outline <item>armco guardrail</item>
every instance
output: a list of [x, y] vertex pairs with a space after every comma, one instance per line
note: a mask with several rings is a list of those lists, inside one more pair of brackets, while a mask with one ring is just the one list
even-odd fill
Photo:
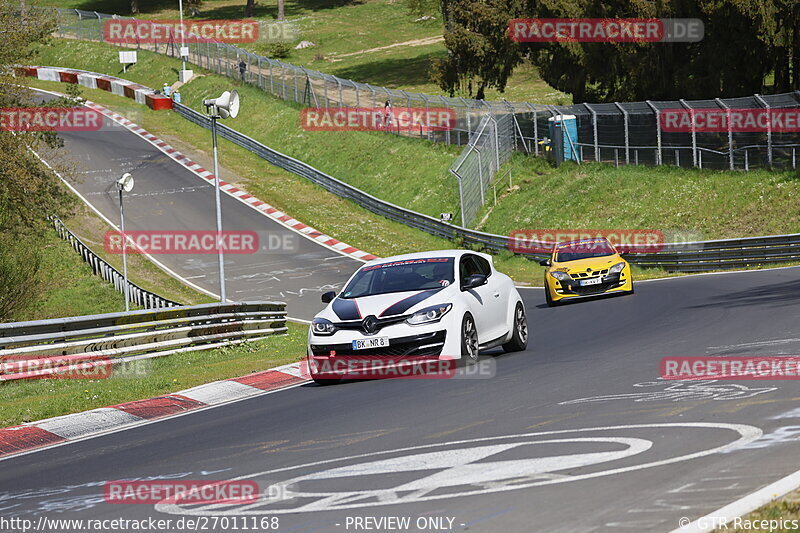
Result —
[[40, 377], [66, 370], [69, 365], [111, 365], [188, 351], [201, 350], [258, 339], [287, 332], [285, 302], [245, 302], [177, 307], [155, 311], [147, 310], [35, 321], [0, 324], [0, 381]]
[[[386, 218], [446, 239], [462, 241], [465, 246], [478, 247], [498, 252], [509, 250], [509, 237], [477, 231], [447, 223], [430, 216], [415, 212], [379, 199], [289, 156], [272, 149], [249, 137], [223, 124], [217, 124], [217, 129], [220, 136], [258, 155], [272, 164], [314, 182], [337, 196], [351, 200], [360, 206]], [[725, 240], [666, 244], [656, 253], [630, 253], [625, 255], [630, 262], [645, 267], [658, 267], [673, 271], [696, 272], [744, 267], [758, 264], [800, 261], [800, 234], [783, 235]], [[175, 104], [174, 111], [190, 121], [210, 129], [210, 118], [182, 104]], [[543, 253], [521, 253], [533, 259], [545, 257]]]
[[[116, 290], [124, 294], [124, 288], [125, 280], [123, 274], [118, 271], [104, 260], [98, 256], [65, 226], [58, 217], [50, 217], [59, 236], [70, 243], [75, 251], [80, 254], [84, 261], [92, 267], [94, 274], [113, 284]], [[146, 309], [180, 306], [181, 304], [171, 301], [140, 287], [128, 280], [130, 302]]]

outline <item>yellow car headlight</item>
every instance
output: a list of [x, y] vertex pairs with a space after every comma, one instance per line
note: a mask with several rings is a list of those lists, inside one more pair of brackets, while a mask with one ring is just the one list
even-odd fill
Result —
[[626, 263], [625, 262], [621, 262], [612, 266], [609, 270], [609, 274], [614, 274], [618, 273], [622, 271], [626, 265]]
[[569, 281], [571, 278], [569, 274], [565, 272], [555, 271], [554, 272], [550, 272], [550, 275], [554, 278], [560, 281]]

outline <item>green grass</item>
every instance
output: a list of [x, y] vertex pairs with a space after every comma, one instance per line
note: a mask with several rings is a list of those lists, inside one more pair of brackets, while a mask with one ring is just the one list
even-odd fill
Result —
[[703, 240], [800, 232], [800, 212], [797, 208], [797, 199], [800, 195], [800, 172], [755, 170], [746, 172], [684, 169], [666, 166], [656, 168], [588, 163], [581, 164], [567, 163], [557, 170], [541, 159], [516, 154], [511, 164], [514, 188], [510, 193], [504, 185], [496, 206], [491, 205], [491, 215], [481, 229], [490, 233], [506, 234], [516, 229], [551, 229], [555, 228], [687, 230], [701, 233]]
[[[365, 0], [322, 2], [318, 0], [300, 0], [285, 2], [286, 18], [300, 28], [300, 36], [297, 42], [291, 43], [289, 56], [283, 60], [305, 67], [361, 82], [396, 89], [442, 95], [441, 89], [430, 80], [431, 60], [446, 57], [447, 51], [442, 40], [434, 44], [410, 45], [413, 41], [442, 37], [443, 31], [440, 12], [432, 13], [434, 20], [415, 22], [419, 17], [409, 12], [405, 1], [383, 0]], [[571, 97], [554, 89], [541, 80], [535, 68], [527, 64], [517, 67], [503, 93], [491, 88], [486, 91], [486, 100], [506, 99], [551, 104], [571, 103]], [[127, 15], [128, 5], [108, 0], [41, 0], [36, 4]], [[238, 19], [243, 17], [244, 3], [239, 0], [203, 0], [199, 19]], [[178, 19], [177, 3], [154, 0], [139, 0], [141, 12], [137, 17], [144, 19]], [[277, 0], [264, 0], [257, 3], [254, 17], [259, 20], [271, 20], [277, 17]], [[271, 45], [265, 42], [236, 44], [243, 48], [271, 58]], [[293, 49], [300, 40], [310, 40], [318, 46], [301, 50]], [[384, 50], [375, 51], [371, 49], [402, 43], [410, 43]], [[456, 96], [469, 97], [465, 91], [459, 91]]]
[[108, 379], [85, 380], [81, 379], [58, 379], [15, 381], [0, 384], [4, 401], [0, 404], [0, 427], [8, 426], [170, 393], [217, 380], [237, 377], [301, 359], [305, 355], [307, 327], [288, 323], [288, 335], [278, 335], [259, 341], [210, 350], [175, 354], [164, 357], [130, 363], [126, 368], [130, 373], [113, 371]]
[[38, 297], [14, 316], [15, 321], [33, 320], [124, 311], [125, 307], [123, 295], [115, 290], [113, 286], [92, 273], [92, 269], [72, 248], [68, 243], [57, 236], [55, 230], [45, 232], [40, 241], [42, 261], [38, 278], [40, 289]]
[[[736, 527], [734, 522], [729, 523], [727, 528], [721, 529], [716, 531], [729, 531], [733, 533], [788, 533], [797, 531], [797, 527], [793, 527], [792, 521], [800, 522], [800, 490], [796, 490], [777, 500], [768, 504], [749, 514], [742, 517], [742, 527]], [[789, 527], [784, 528], [778, 527], [770, 527], [768, 522], [782, 520]], [[760, 527], [762, 521], [768, 521], [765, 528]], [[747, 526], [752, 524], [752, 528]]]
[[[193, 305], [216, 302], [216, 299], [196, 291], [175, 278], [171, 277], [144, 256], [137, 254], [128, 254], [127, 258], [129, 278], [142, 288], [148, 290], [165, 298], [186, 305]], [[111, 254], [106, 252], [103, 241], [103, 236], [110, 228], [107, 224], [88, 209], [84, 207], [76, 215], [64, 221], [66, 226], [95, 253], [119, 271], [123, 272], [122, 254]]]

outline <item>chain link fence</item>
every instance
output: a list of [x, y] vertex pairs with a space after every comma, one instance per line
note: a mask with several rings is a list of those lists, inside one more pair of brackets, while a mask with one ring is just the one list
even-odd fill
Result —
[[486, 202], [487, 192], [501, 166], [509, 160], [514, 149], [514, 126], [513, 115], [505, 113], [496, 115], [486, 115], [482, 119], [467, 145], [449, 170], [458, 181], [461, 223], [462, 227], [470, 227], [481, 208]]
[[[697, 131], [693, 120], [691, 132], [666, 132], [660, 123], [659, 111], [666, 109], [684, 109], [690, 112], [703, 109], [776, 109], [800, 107], [800, 91], [776, 95], [756, 95], [739, 98], [692, 101], [655, 101], [555, 106], [502, 100], [497, 102], [414, 93], [352, 81], [258, 55], [233, 45], [215, 42], [186, 43], [189, 49], [188, 62], [213, 72], [239, 79], [281, 99], [312, 107], [382, 107], [387, 100], [396, 111], [405, 108], [449, 108], [456, 114], [455, 127], [444, 132], [411, 127], [391, 129], [392, 133], [456, 145], [467, 145], [483, 126], [485, 117], [508, 115], [512, 120], [513, 150], [539, 155], [550, 135], [551, 117], [574, 116], [577, 126], [577, 140], [573, 138], [577, 161], [596, 161], [616, 164], [657, 165], [739, 170], [758, 168], [796, 169], [800, 134], [768, 131], [712, 133]], [[58, 9], [59, 37], [103, 41], [104, 20], [120, 17], [90, 11]], [[179, 38], [175, 38], [166, 43], [138, 43], [124, 46], [179, 57]]]

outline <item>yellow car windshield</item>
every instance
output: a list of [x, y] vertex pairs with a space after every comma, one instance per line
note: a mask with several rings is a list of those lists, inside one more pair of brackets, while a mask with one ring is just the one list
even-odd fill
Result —
[[574, 242], [558, 246], [556, 250], [556, 262], [565, 262], [597, 257], [614, 255], [616, 252], [610, 244], [604, 239], [600, 240], [591, 240]]

